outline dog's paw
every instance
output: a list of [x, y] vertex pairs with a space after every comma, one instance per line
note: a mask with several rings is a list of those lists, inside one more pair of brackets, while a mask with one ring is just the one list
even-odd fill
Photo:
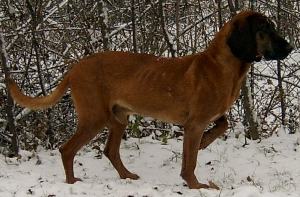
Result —
[[70, 178], [66, 180], [66, 183], [71, 184], [73, 184], [78, 181], [82, 181], [82, 179], [74, 177], [72, 178]]
[[220, 189], [216, 184], [211, 181], [209, 181], [209, 188], [216, 189], [216, 190], [220, 190]]
[[188, 187], [191, 189], [208, 189], [211, 187], [209, 185], [201, 183], [194, 183], [196, 184], [191, 184], [189, 185], [188, 183]]
[[140, 178], [137, 174], [131, 173], [130, 172], [125, 174], [121, 176], [120, 175], [121, 179], [125, 179], [130, 178], [128, 179], [136, 180]]

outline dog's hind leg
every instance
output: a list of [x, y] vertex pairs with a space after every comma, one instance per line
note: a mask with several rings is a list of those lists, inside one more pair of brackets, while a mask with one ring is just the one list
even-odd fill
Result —
[[73, 164], [75, 155], [80, 149], [94, 138], [106, 125], [107, 117], [102, 103], [100, 94], [96, 91], [85, 86], [79, 87], [73, 85], [71, 94], [73, 99], [78, 118], [78, 123], [77, 130], [73, 136], [60, 148], [61, 155], [66, 177], [66, 182], [70, 184], [80, 180], [74, 176]]
[[113, 116], [109, 122], [108, 130], [109, 128], [109, 134], [104, 151], [104, 153], [111, 162], [114, 167], [117, 171], [120, 177], [120, 178], [124, 179], [128, 178], [133, 179], [135, 180], [139, 178], [139, 176], [135, 174], [130, 172], [124, 165], [120, 157], [120, 152], [119, 152], [121, 140], [125, 130], [126, 126], [126, 125], [117, 121]]
[[94, 138], [101, 128], [100, 126], [96, 127], [93, 125], [89, 124], [89, 122], [78, 122], [78, 127], [76, 132], [59, 150], [61, 154], [63, 164], [65, 172], [66, 178], [66, 183], [72, 184], [76, 182], [77, 181], [81, 181], [81, 179], [77, 178], [75, 178], [74, 173], [73, 165], [74, 159], [75, 156], [78, 151], [91, 140]]
[[226, 131], [228, 127], [228, 123], [227, 119], [225, 115], [223, 115], [217, 120], [215, 122], [216, 125], [211, 129], [205, 132], [203, 135], [199, 149], [203, 149], [210, 145], [214, 140], [220, 136]]

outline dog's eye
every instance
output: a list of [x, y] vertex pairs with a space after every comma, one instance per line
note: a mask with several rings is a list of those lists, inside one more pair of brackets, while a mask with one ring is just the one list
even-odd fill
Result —
[[257, 29], [260, 31], [265, 31], [267, 29], [268, 23], [265, 21], [260, 21], [257, 25]]
[[275, 29], [274, 24], [271, 24], [267, 22], [263, 23], [259, 26], [259, 31], [266, 32], [264, 33], [269, 33], [275, 31]]
[[269, 30], [274, 31], [275, 31], [276, 27], [275, 23], [271, 20], [269, 18], [266, 23], [267, 25], [266, 26]]

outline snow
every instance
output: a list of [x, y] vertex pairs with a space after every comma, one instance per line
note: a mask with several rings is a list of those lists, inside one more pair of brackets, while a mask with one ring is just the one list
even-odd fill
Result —
[[34, 153], [22, 150], [19, 158], [6, 158], [1, 154], [0, 159], [0, 197], [6, 197], [43, 196], [47, 197], [62, 196], [86, 196], [90, 197], [97, 196], [135, 196], [173, 196], [238, 197], [300, 197], [300, 147], [299, 143], [300, 133], [291, 135], [279, 130], [277, 134], [260, 142], [254, 141], [249, 141], [249, 145], [243, 147], [244, 137], [235, 138], [232, 136], [226, 141], [219, 139], [203, 151], [199, 151], [196, 174], [200, 181], [206, 183], [211, 180], [219, 186], [221, 190], [206, 189], [192, 190], [187, 188], [180, 176], [182, 141], [177, 139], [168, 140], [167, 145], [163, 145], [160, 141], [154, 140], [150, 137], [139, 139], [131, 139], [122, 142], [121, 155], [126, 166], [133, 172], [137, 173], [141, 178], [135, 181], [131, 180], [121, 180], [108, 160], [104, 157], [100, 159], [96, 158], [97, 153], [89, 147], [83, 148], [75, 158], [75, 174], [84, 180], [71, 185], [64, 183], [64, 173], [58, 150], [48, 151], [41, 149]]

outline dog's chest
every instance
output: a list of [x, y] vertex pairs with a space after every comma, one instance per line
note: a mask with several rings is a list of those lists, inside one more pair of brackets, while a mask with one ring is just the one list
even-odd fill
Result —
[[218, 117], [227, 112], [234, 103], [239, 97], [240, 93], [240, 91], [244, 77], [242, 76], [235, 76], [237, 77], [232, 77], [231, 80], [228, 80], [227, 83], [223, 84], [219, 90], [217, 90], [216, 97], [218, 98], [214, 99], [217, 101], [213, 104], [216, 106], [216, 112], [213, 114], [217, 114], [211, 119], [217, 119]]
[[247, 72], [247, 69], [243, 69], [245, 70], [244, 72], [239, 74], [236, 78], [234, 78], [232, 85], [231, 94], [228, 96], [226, 104], [226, 109], [224, 110], [228, 111], [230, 108], [239, 97], [240, 95], [241, 88]]

